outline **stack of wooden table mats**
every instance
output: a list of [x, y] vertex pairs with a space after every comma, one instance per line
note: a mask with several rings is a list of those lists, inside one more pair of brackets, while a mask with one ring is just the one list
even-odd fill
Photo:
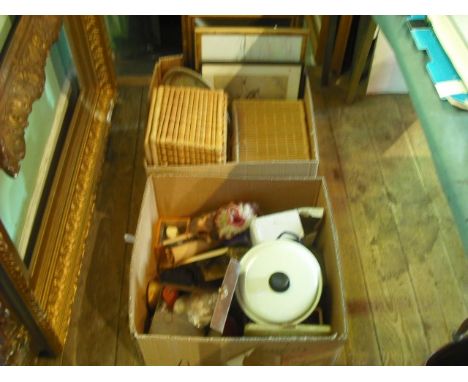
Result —
[[226, 163], [227, 132], [227, 95], [221, 90], [211, 90], [192, 87], [182, 87], [160, 86], [153, 91], [145, 140], [145, 154], [147, 165], [171, 165], [217, 163]]
[[235, 160], [243, 162], [248, 161], [291, 160], [309, 160], [311, 156], [309, 146], [309, 139], [303, 100], [276, 100], [240, 99], [233, 101], [232, 106], [234, 129], [233, 155]]

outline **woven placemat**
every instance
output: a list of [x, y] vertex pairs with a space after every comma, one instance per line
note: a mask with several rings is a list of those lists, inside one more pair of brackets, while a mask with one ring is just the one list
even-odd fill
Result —
[[234, 128], [235, 132], [234, 146], [234, 159], [241, 162], [246, 161], [293, 160], [311, 160], [309, 139], [303, 100], [260, 100], [240, 99], [233, 101], [232, 106]]

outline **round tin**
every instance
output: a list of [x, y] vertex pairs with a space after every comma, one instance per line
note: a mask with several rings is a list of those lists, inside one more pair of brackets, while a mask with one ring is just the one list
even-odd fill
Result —
[[255, 322], [262, 324], [285, 325], [295, 325], [307, 318], [313, 311], [319, 302], [322, 290], [322, 278], [320, 266], [314, 255], [304, 246], [292, 240], [282, 239], [262, 243], [250, 249], [240, 261], [240, 273], [236, 291], [236, 296], [241, 307], [247, 316]]

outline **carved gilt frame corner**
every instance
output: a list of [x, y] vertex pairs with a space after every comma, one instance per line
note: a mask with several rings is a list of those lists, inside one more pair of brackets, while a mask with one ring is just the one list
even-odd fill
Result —
[[22, 16], [13, 36], [7, 53], [0, 69], [0, 166], [11, 176], [16, 176], [20, 169], [20, 161], [25, 157], [25, 150], [24, 131], [28, 125], [28, 118], [32, 108], [32, 104], [40, 97], [43, 91], [45, 82], [45, 63], [51, 46], [57, 40], [62, 22], [62, 16]]
[[[25, 269], [4, 229], [0, 230], [0, 270], [5, 270], [14, 285], [13, 292], [22, 303], [25, 314], [20, 317], [24, 320], [30, 315], [27, 327], [40, 350], [46, 350], [55, 354], [60, 353], [65, 343], [85, 245], [94, 206], [95, 194], [104, 156], [105, 147], [110, 126], [110, 120], [116, 96], [116, 80], [110, 47], [103, 18], [99, 16], [27, 16], [30, 27], [22, 40], [25, 45], [22, 51], [27, 52], [39, 46], [47, 50], [46, 57], [53, 40], [50, 35], [41, 25], [55, 25], [59, 29], [63, 20], [77, 74], [80, 92], [55, 172], [35, 244], [29, 269]], [[39, 80], [38, 69], [23, 65], [20, 77], [22, 81], [15, 81], [17, 95], [28, 91], [29, 81], [42, 82], [42, 89], [35, 99], [27, 98], [16, 101], [23, 112], [26, 125], [32, 102], [42, 94], [44, 79]], [[1, 129], [0, 139], [7, 135], [10, 140], [5, 140], [6, 152], [16, 153], [14, 157], [18, 164], [24, 151], [23, 127], [13, 133], [11, 128]], [[12, 71], [0, 73], [1, 83], [11, 83]], [[30, 65], [39, 67], [44, 71], [45, 59]], [[5, 57], [13, 62], [19, 58]], [[10, 169], [20, 168], [11, 163]], [[19, 31], [19, 23], [14, 38]], [[10, 115], [14, 122], [15, 117]]]

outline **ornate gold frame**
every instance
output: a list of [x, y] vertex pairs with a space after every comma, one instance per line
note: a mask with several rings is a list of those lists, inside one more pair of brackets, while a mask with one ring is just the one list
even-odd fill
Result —
[[[116, 95], [116, 82], [111, 53], [103, 19], [98, 16], [23, 16], [19, 23], [0, 71], [0, 94], [10, 94], [0, 96], [0, 132], [1, 164], [7, 173], [14, 175], [19, 171], [19, 162], [24, 156], [24, 132], [32, 103], [41, 95], [44, 85], [44, 65], [50, 46], [57, 37], [63, 19], [75, 66], [77, 70], [80, 93], [55, 173], [29, 269], [25, 268], [5, 230], [0, 224], [0, 270], [4, 272], [12, 285], [10, 293], [16, 297], [18, 314], [26, 327], [37, 350], [46, 350], [55, 354], [60, 353], [65, 342], [85, 244], [93, 208], [97, 182], [102, 165], [105, 146], [110, 126], [110, 119]], [[15, 87], [6, 93], [4, 86]]]
[[39, 98], [43, 92], [45, 80], [45, 63], [51, 44], [57, 40], [63, 18], [56, 16], [40, 16], [36, 17], [24, 16], [19, 22], [12, 41], [1, 67], [0, 87], [0, 163], [3, 169], [11, 176], [16, 176], [20, 168], [19, 162], [24, 158], [25, 152], [24, 130], [28, 124], [28, 117], [31, 111], [33, 102]]

